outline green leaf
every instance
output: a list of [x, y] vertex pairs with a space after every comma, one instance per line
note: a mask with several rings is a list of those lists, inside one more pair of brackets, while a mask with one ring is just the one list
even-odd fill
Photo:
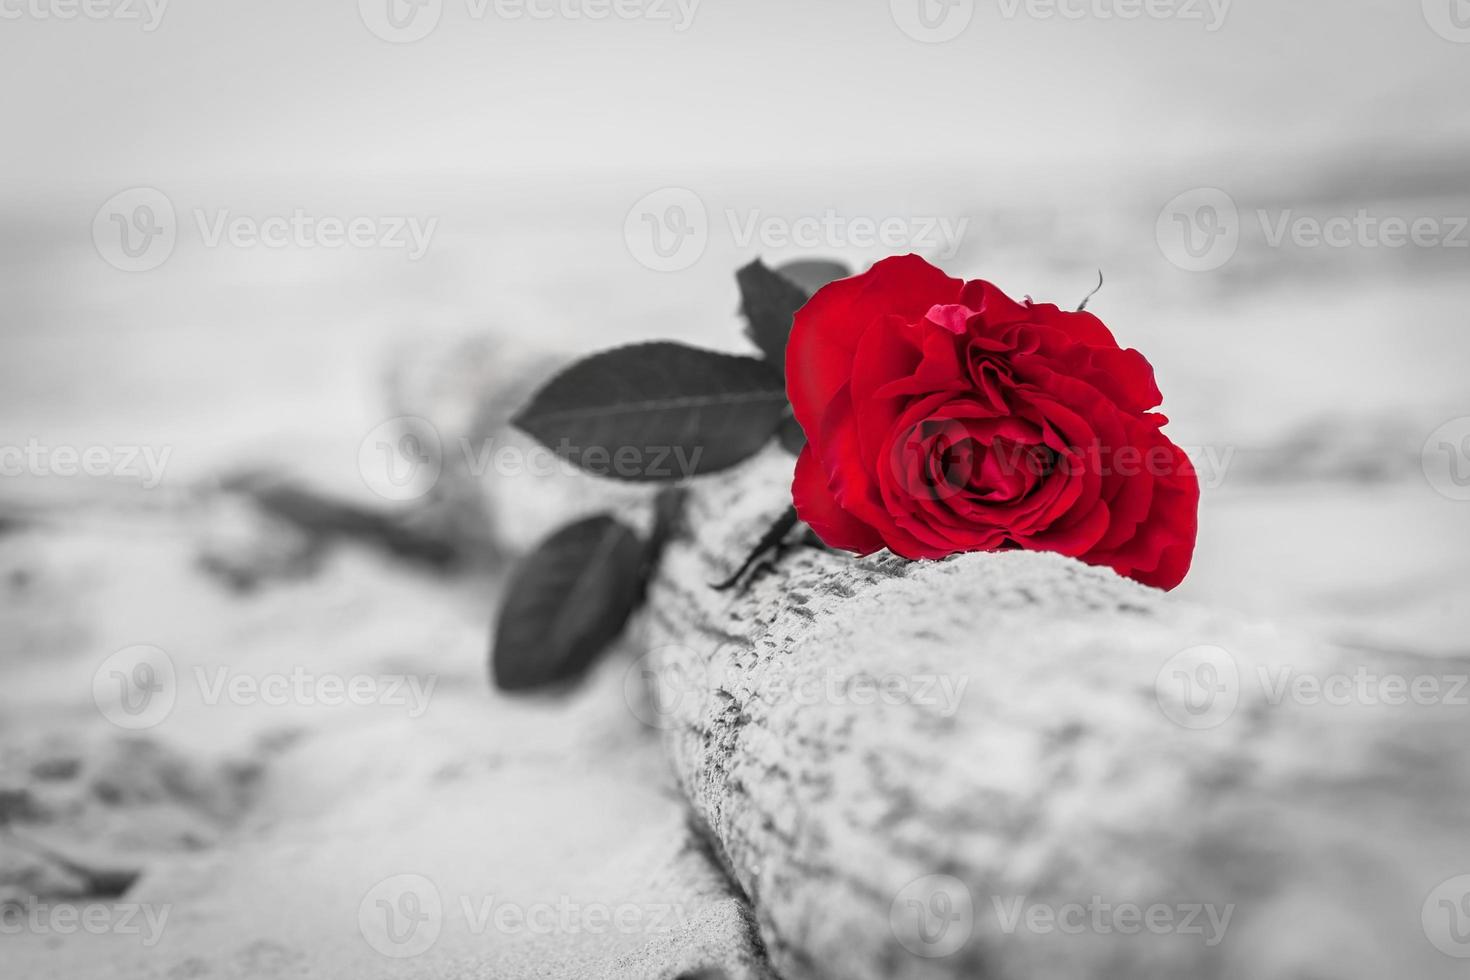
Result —
[[576, 679], [621, 631], [641, 599], [646, 571], [644, 546], [633, 531], [609, 515], [597, 515], [562, 528], [521, 561], [513, 573], [501, 604], [491, 654], [491, 664], [495, 685], [503, 691], [527, 691]]
[[759, 358], [723, 354], [670, 342], [655, 342], [613, 349], [575, 363], [547, 383], [515, 418], [514, 424], [575, 465], [598, 475], [633, 481], [673, 481], [726, 469], [757, 453], [773, 435], [787, 409], [783, 375]]

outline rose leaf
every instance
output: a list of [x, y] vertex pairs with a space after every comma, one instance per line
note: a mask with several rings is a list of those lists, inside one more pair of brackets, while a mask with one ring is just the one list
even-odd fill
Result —
[[814, 260], [796, 260], [779, 265], [776, 270], [780, 275], [803, 289], [810, 296], [829, 282], [852, 276], [851, 270], [842, 263], [830, 260], [812, 259]]
[[794, 316], [810, 297], [810, 293], [786, 277], [768, 268], [758, 259], [736, 272], [741, 295], [741, 310], [747, 322], [746, 332], [751, 341], [761, 350], [769, 363], [784, 373], [785, 351]]
[[593, 663], [601, 651], [619, 634], [643, 595], [646, 548], [630, 528], [606, 514], [587, 518], [560, 529], [518, 564], [506, 589], [499, 612], [490, 658], [494, 685], [502, 691], [527, 691], [576, 679]]
[[777, 439], [781, 446], [793, 456], [799, 455], [806, 443], [805, 433], [793, 415], [788, 415], [782, 421], [777, 433]]
[[761, 450], [776, 430], [787, 408], [783, 376], [760, 358], [724, 354], [670, 342], [653, 342], [609, 350], [574, 363], [543, 386], [513, 420], [515, 425], [576, 466], [601, 476], [639, 482], [673, 481], [729, 468]]

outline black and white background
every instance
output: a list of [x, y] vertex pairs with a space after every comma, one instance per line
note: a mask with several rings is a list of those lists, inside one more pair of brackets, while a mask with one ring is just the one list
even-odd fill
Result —
[[[913, 250], [951, 273], [1071, 308], [1105, 276], [1089, 307], [1156, 366], [1172, 436], [1195, 460], [1204, 490], [1195, 567], [1176, 597], [1363, 649], [1464, 658], [1470, 636], [1470, 5], [1462, 0], [266, 0], [0, 0], [0, 903], [0, 974], [19, 977], [589, 977], [700, 916], [689, 895], [721, 892], [716, 870], [658, 863], [684, 819], [657, 740], [622, 677], [637, 651], [571, 700], [515, 700], [488, 690], [483, 651], [507, 557], [591, 500], [512, 434], [476, 430], [477, 412], [509, 411], [547, 364], [623, 342], [662, 337], [739, 351], [736, 267], [833, 257], [855, 267]], [[1470, 954], [1468, 878], [1444, 907], [1464, 914], [1423, 940], [1451, 957]]]

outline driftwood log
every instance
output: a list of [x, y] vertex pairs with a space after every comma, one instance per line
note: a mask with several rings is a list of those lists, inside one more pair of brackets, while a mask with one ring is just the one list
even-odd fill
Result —
[[1469, 907], [1470, 839], [1470, 783], [1465, 757], [1469, 663], [1346, 650], [1183, 602], [1067, 558], [1030, 553], [968, 555], [941, 562], [861, 559], [804, 547], [788, 553], [742, 594], [712, 591], [789, 500], [790, 458], [773, 451], [729, 476], [701, 482], [691, 497], [687, 531], [667, 550], [643, 624], [659, 693], [655, 703], [679, 783], [720, 859], [752, 903], [773, 964], [786, 978], [986, 977], [1006, 980], [1465, 977], [1470, 968]]
[[[1469, 661], [1350, 649], [1190, 604], [1065, 558], [1038, 553], [980, 554], [921, 564], [795, 548], [742, 592], [713, 591], [788, 504], [792, 459], [774, 450], [736, 471], [695, 482], [684, 531], [670, 543], [632, 640], [655, 682], [639, 716], [663, 729], [675, 776], [712, 851], [751, 902], [770, 959], [786, 980], [979, 976], [988, 980], [1427, 980], [1469, 976], [1470, 884]], [[504, 427], [510, 413], [559, 358], [527, 371], [503, 338], [425, 358], [422, 383], [397, 386], [398, 411], [434, 419], [446, 445], [528, 445]], [[477, 474], [446, 464], [441, 496], [482, 499], [468, 520], [493, 515], [498, 543], [512, 551], [589, 507], [647, 508], [647, 492], [585, 477]], [[442, 384], [445, 371], [474, 383]]]

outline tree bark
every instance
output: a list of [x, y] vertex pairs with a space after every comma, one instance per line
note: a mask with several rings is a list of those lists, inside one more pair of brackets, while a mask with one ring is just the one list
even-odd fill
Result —
[[[971, 554], [936, 563], [850, 556], [800, 546], [742, 592], [712, 591], [789, 502], [790, 457], [773, 451], [730, 475], [699, 482], [650, 592], [644, 628], [655, 685], [653, 712], [696, 820], [751, 903], [773, 962], [785, 978], [991, 977], [1005, 980], [1460, 977], [1468, 966], [1435, 945], [1470, 954], [1470, 941], [1456, 945], [1466, 888], [1441, 883], [1470, 871], [1470, 785], [1464, 759], [1466, 661], [1344, 649], [1181, 601], [1065, 557], [1034, 553]], [[1437, 686], [1436, 703], [1381, 704], [1399, 691], [1393, 676]], [[1313, 679], [1329, 685], [1313, 704]]]

